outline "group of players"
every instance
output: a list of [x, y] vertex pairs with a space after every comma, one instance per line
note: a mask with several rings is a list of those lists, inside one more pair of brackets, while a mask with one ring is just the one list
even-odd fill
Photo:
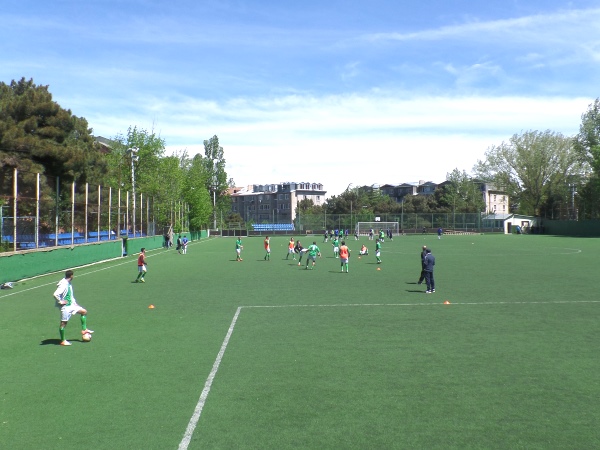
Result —
[[[296, 256], [298, 256], [298, 266], [302, 266], [302, 259], [306, 254], [306, 262], [305, 267], [307, 270], [312, 262], [311, 269], [315, 267], [317, 257], [321, 258], [321, 250], [315, 241], [306, 248], [302, 246], [300, 240], [296, 241], [291, 237], [288, 245], [288, 249], [285, 260], [289, 260], [289, 256], [292, 255], [292, 260], [296, 261]], [[335, 259], [340, 259], [342, 272], [349, 273], [349, 266], [350, 250], [344, 241], [337, 234], [332, 237], [332, 245]], [[381, 247], [384, 240], [382, 236], [376, 240], [375, 257], [376, 255], [377, 264], [381, 264]], [[270, 243], [270, 237], [266, 236], [263, 242], [265, 251], [264, 260], [270, 261], [271, 252]], [[241, 237], [238, 237], [235, 244], [236, 254], [236, 261], [243, 261], [241, 254], [243, 247]], [[359, 252], [360, 256], [369, 254], [368, 248], [363, 244]], [[329, 239], [326, 235], [325, 242]]]

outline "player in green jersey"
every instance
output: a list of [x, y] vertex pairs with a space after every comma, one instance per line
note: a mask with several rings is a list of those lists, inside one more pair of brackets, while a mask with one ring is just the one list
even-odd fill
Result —
[[334, 257], [337, 258], [339, 257], [339, 240], [336, 236], [332, 242], [332, 244], [334, 255]]
[[380, 257], [381, 253], [381, 240], [376, 238], [375, 256], [376, 254], [377, 264], [379, 264], [382, 262]]
[[316, 258], [317, 256], [321, 256], [319, 247], [316, 245], [316, 241], [313, 241], [313, 244], [308, 247], [307, 254], [306, 269], [308, 269], [309, 262], [312, 261], [312, 265], [311, 269], [315, 267], [316, 262]]
[[243, 246], [242, 244], [241, 237], [238, 237], [237, 241], [236, 239], [236, 261], [242, 261], [241, 254], [242, 249], [243, 251]]

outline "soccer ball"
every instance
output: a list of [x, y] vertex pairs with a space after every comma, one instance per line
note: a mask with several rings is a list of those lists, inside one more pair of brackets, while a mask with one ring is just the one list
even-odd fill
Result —
[[85, 342], [90, 342], [92, 339], [92, 335], [89, 333], [85, 333], [87, 334], [82, 335], [82, 340]]
[[13, 287], [13, 283], [11, 282], [7, 282], [1, 285], [2, 290], [3, 289], [12, 289]]

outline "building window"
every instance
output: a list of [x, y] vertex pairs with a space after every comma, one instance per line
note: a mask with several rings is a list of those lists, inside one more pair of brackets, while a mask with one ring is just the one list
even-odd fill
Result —
[[494, 203], [496, 200], [496, 196], [497, 198], [496, 194], [494, 194], [493, 199]]
[[320, 201], [320, 197], [318, 194], [316, 197], [317, 202], [318, 201]]
[[285, 200], [288, 200], [289, 198], [289, 194], [285, 194]]

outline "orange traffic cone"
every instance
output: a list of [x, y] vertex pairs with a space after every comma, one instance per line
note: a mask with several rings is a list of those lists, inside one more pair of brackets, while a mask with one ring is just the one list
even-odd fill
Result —
[[150, 309], [154, 309], [155, 307], [155, 306], [151, 304], [151, 306], [150, 304], [148, 308]]
[[446, 299], [443, 303], [443, 304], [447, 305], [452, 304], [447, 300]]

